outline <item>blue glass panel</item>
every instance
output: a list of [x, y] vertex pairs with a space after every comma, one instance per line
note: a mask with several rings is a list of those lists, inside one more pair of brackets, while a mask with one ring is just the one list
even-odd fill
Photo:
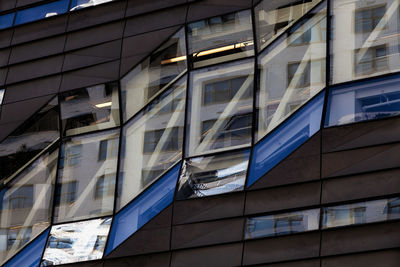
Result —
[[255, 145], [252, 158], [248, 180], [247, 187], [251, 186], [256, 181], [311, 137], [315, 133], [320, 130], [325, 91], [311, 101], [281, 125], [272, 133]]
[[13, 258], [4, 265], [4, 267], [21, 266], [31, 267], [36, 266], [34, 267], [39, 266], [43, 250], [44, 250], [46, 244], [46, 240], [49, 232], [49, 229], [45, 231], [34, 240], [30, 243]]
[[9, 14], [1, 15], [0, 18], [0, 29], [3, 29], [11, 27], [13, 23], [15, 13], [11, 13]]
[[22, 10], [17, 12], [15, 23], [15, 25], [17, 25], [34, 21], [60, 14], [66, 13], [68, 9], [69, 0], [60, 0], [53, 2], [39, 6], [34, 7]]
[[88, 7], [97, 5], [113, 1], [115, 0], [94, 0], [96, 1], [90, 0], [72, 0], [71, 2], [70, 11], [72, 11], [82, 9]]
[[332, 88], [329, 94], [327, 112], [325, 120], [325, 127], [340, 125], [362, 121], [382, 118], [392, 116], [400, 115], [400, 75], [396, 75], [387, 77], [349, 84]]
[[129, 204], [116, 215], [114, 219], [107, 246], [105, 253], [107, 255], [125, 240], [169, 205], [173, 201], [174, 193], [178, 177], [181, 164], [179, 163], [165, 174], [162, 178], [157, 181], [135, 200]]

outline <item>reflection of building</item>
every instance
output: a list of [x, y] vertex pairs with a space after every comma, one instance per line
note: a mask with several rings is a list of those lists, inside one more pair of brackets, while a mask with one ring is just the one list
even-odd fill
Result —
[[115, 266], [299, 266], [398, 266], [399, 251], [400, 187], [400, 120], [399, 0], [178, 0], [174, 1], [88, 0], [6, 0], [0, 7], [0, 266], [36, 266], [91, 261], [88, 265]]

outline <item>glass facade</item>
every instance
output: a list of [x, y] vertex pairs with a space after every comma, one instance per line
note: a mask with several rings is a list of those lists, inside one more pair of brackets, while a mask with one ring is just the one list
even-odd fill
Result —
[[[20, 264], [41, 262], [42, 266], [100, 259], [109, 254], [123, 242], [176, 200], [180, 201], [247, 190], [261, 178], [323, 128], [399, 115], [400, 100], [399, 74], [388, 74], [399, 71], [398, 15], [399, 1], [380, 0], [372, 4], [361, 0], [309, 1], [275, 1], [263, 0], [251, 9], [187, 23], [119, 80], [60, 93], [0, 143], [0, 167], [1, 194], [0, 263], [13, 264], [34, 247], [42, 245], [37, 251], [45, 250], [42, 258], [34, 253]], [[244, 239], [266, 238], [337, 227], [399, 219], [399, 198], [384, 199], [332, 206], [309, 207], [305, 210], [282, 212], [246, 217]], [[20, 24], [110, 1], [60, 0], [16, 10], [15, 24]], [[0, 28], [10, 20], [12, 13], [0, 15]], [[0, 89], [0, 103], [4, 92]], [[47, 234], [47, 244], [42, 238]]]

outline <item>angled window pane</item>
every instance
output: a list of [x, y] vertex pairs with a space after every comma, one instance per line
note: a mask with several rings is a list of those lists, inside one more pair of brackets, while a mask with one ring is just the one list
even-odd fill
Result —
[[0, 15], [0, 31], [1, 29], [5, 29], [11, 27], [12, 27], [15, 14], [16, 13], [8, 13], [10, 14]]
[[240, 12], [214, 17], [191, 23], [188, 26], [189, 54], [194, 65], [194, 67], [199, 67], [207, 65], [254, 55], [254, 48], [252, 28], [251, 14], [250, 10], [246, 10]]
[[42, 254], [46, 245], [47, 236], [48, 236], [50, 230], [49, 228], [44, 232], [42, 233], [30, 243], [26, 246], [14, 257], [5, 264], [4, 267], [25, 266], [39, 266], [41, 260]]
[[245, 238], [249, 239], [290, 234], [315, 230], [319, 230], [319, 223], [320, 209], [312, 209], [310, 210], [306, 210], [280, 214], [264, 216], [253, 217], [246, 219], [245, 232]]
[[174, 84], [166, 91], [153, 100], [147, 107], [124, 126], [121, 159], [121, 170], [119, 178], [120, 190], [121, 193], [117, 202], [118, 209], [124, 206], [140, 192], [154, 181], [169, 168], [181, 159], [183, 140], [183, 134], [185, 107], [186, 85], [186, 75]]
[[251, 145], [252, 110], [253, 96], [254, 60], [245, 60], [223, 65], [215, 66], [197, 70], [191, 73], [190, 83], [189, 108], [188, 114], [190, 127], [188, 127], [187, 140], [187, 156], [195, 156], [213, 152], [222, 151]]
[[181, 164], [177, 164], [157, 181], [153, 184], [137, 198], [130, 203], [115, 215], [106, 250], [104, 255], [107, 255], [125, 240], [172, 203]]
[[2, 104], [4, 96], [5, 90], [6, 89], [0, 89], [0, 106]]
[[331, 83], [333, 84], [395, 72], [400, 71], [400, 42], [398, 37], [400, 33], [399, 10], [399, 6], [400, 2], [398, 0], [376, 1], [350, 0], [337, 0], [332, 2], [332, 29], [333, 33], [331, 54], [332, 54], [331, 64], [332, 72]]
[[119, 143], [119, 130], [113, 130], [89, 135], [74, 137], [64, 143], [62, 147], [57, 185], [56, 205], [54, 218], [55, 222], [61, 222], [77, 220], [108, 215], [113, 212], [114, 193], [118, 155]]
[[377, 200], [361, 202], [338, 206], [329, 207], [323, 208], [323, 228], [331, 228], [335, 227], [352, 225], [357, 224], [361, 224], [384, 221], [389, 220], [396, 219], [400, 219], [400, 198], [395, 198]]
[[326, 5], [324, 4], [293, 25], [290, 31], [281, 36], [272, 46], [267, 48], [258, 58], [258, 64], [260, 71], [260, 86], [257, 99], [258, 121], [257, 140], [259, 140], [325, 87], [325, 76], [326, 34]]
[[92, 260], [101, 259], [104, 251], [105, 245], [112, 221], [111, 217], [107, 218], [57, 225], [52, 226], [42, 261], [41, 266], [55, 265]]
[[264, 0], [255, 7], [256, 29], [256, 33], [259, 52], [269, 44], [278, 36], [295, 23], [319, 3], [323, 1], [319, 0], [310, 0], [306, 1], [290, 0], [284, 0], [276, 1]]
[[244, 151], [232, 152], [211, 156], [192, 158], [184, 161], [183, 167], [179, 182], [179, 187], [176, 199], [183, 199], [200, 197], [220, 194], [230, 192], [242, 190], [244, 187], [250, 153], [249, 149]]
[[58, 151], [58, 144], [56, 143], [22, 171], [14, 176], [14, 178], [3, 187], [0, 192], [0, 201], [1, 205], [0, 214], [1, 221], [0, 238], [0, 264], [14, 255], [24, 246], [36, 237], [50, 225], [52, 205], [52, 199], [54, 188], [57, 165]]
[[87, 7], [94, 6], [105, 3], [110, 2], [115, 0], [72, 0], [71, 3], [70, 7], [70, 11], [72, 11], [82, 9]]
[[400, 115], [400, 75], [397, 75], [388, 77], [375, 79], [362, 82], [354, 83], [350, 85], [337, 86], [330, 89], [325, 124], [326, 127], [382, 118]]
[[39, 153], [59, 138], [59, 123], [58, 102], [56, 97], [45, 106], [14, 131], [5, 139], [0, 144], [0, 180], [5, 179], [10, 176], [31, 160]]
[[322, 113], [324, 101], [325, 91], [308, 103], [300, 110], [279, 126], [270, 134], [256, 144], [253, 151], [252, 162], [251, 160], [247, 187], [249, 187], [291, 153], [305, 142], [313, 135], [320, 130]]
[[60, 96], [61, 117], [62, 121], [64, 135], [71, 135], [118, 126], [119, 124], [119, 112], [118, 89], [118, 83], [108, 83], [62, 93]]
[[121, 79], [121, 88], [124, 122], [128, 120], [172, 83], [178, 79], [186, 70], [186, 47], [185, 42], [184, 29], [182, 28], [165, 42], [162, 46], [155, 51], [147, 58], [128, 73], [125, 77]]
[[53, 16], [61, 14], [66, 13], [68, 8], [69, 0], [60, 0], [38, 6], [36, 6], [31, 8], [25, 9], [18, 11], [16, 17], [15, 21], [15, 25], [17, 25], [26, 23], [34, 21]]

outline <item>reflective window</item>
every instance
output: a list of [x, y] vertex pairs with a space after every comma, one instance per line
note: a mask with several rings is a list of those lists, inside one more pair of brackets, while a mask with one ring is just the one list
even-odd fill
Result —
[[290, 234], [315, 230], [319, 230], [319, 223], [320, 209], [313, 209], [311, 210], [307, 210], [273, 215], [254, 217], [248, 218], [246, 222], [245, 229], [245, 238], [249, 239], [281, 235]]
[[255, 145], [253, 152], [252, 160], [250, 164], [250, 168], [247, 187], [249, 187], [291, 153], [305, 142], [313, 135], [320, 130], [322, 113], [324, 101], [325, 92], [323, 92], [303, 107], [300, 111], [296, 113], [286, 121], [279, 126], [278, 128]]
[[379, 75], [400, 70], [400, 42], [398, 36], [400, 32], [399, 11], [399, 0], [393, 0], [365, 1], [361, 0], [337, 0], [332, 2], [333, 6], [332, 10], [333, 14], [332, 27], [333, 34], [332, 47], [332, 72], [331, 83], [339, 83]]
[[254, 48], [252, 28], [251, 14], [250, 10], [246, 10], [239, 12], [210, 18], [192, 23], [188, 25], [188, 31], [189, 53], [194, 67], [198, 67], [234, 59], [250, 56], [254, 54]]
[[400, 75], [396, 75], [390, 77], [380, 78], [363, 82], [355, 83], [331, 88], [330, 90], [325, 123], [325, 126], [331, 126], [381, 118], [400, 115]]
[[82, 9], [88, 7], [97, 5], [113, 1], [115, 0], [71, 0], [70, 11], [72, 11]]
[[102, 258], [112, 219], [110, 218], [106, 218], [102, 219], [99, 219], [52, 226], [42, 261], [41, 266], [56, 265], [68, 263], [79, 262], [98, 259]]
[[105, 255], [107, 255], [125, 240], [172, 203], [181, 164], [177, 164], [162, 177], [153, 184], [137, 198], [130, 203], [115, 215], [106, 250]]
[[211, 156], [192, 158], [184, 161], [183, 167], [179, 183], [176, 199], [183, 199], [207, 196], [242, 190], [245, 182], [250, 152], [248, 149], [244, 151], [232, 152]]
[[126, 121], [130, 118], [171, 84], [179, 78], [186, 69], [186, 50], [184, 30], [183, 28], [171, 37], [159, 48], [141, 63], [128, 73], [125, 77], [121, 79], [121, 89], [124, 121]]
[[54, 190], [54, 186], [57, 166], [58, 148], [58, 144], [55, 144], [22, 171], [16, 174], [13, 179], [2, 188], [0, 192], [0, 216], [1, 220], [0, 239], [0, 264], [18, 252], [22, 247], [41, 233], [49, 226], [51, 218], [52, 201], [51, 201]]
[[17, 25], [34, 21], [53, 16], [65, 13], [67, 12], [69, 3], [69, 0], [59, 0], [46, 4], [18, 11], [15, 20], [15, 25]]
[[265, 48], [272, 40], [291, 26], [304, 16], [308, 12], [319, 3], [323, 1], [319, 0], [282, 0], [276, 1], [264, 0], [255, 7], [256, 29], [258, 45], [258, 49], [261, 50]]
[[[100, 216], [108, 215], [113, 212], [114, 194], [109, 194], [104, 192], [106, 186], [115, 188], [116, 171], [118, 158], [119, 136], [119, 130], [103, 132], [82, 136], [74, 137], [64, 143], [62, 147], [59, 169], [59, 174], [57, 187], [56, 204], [54, 218], [55, 222], [62, 222], [70, 220], [77, 220]], [[100, 153], [104, 153], [104, 157], [99, 158]]]
[[25, 122], [0, 143], [0, 180], [10, 176], [31, 160], [39, 153], [60, 137], [59, 130], [58, 103], [57, 98], [55, 98]]
[[392, 219], [400, 219], [400, 198], [392, 198], [390, 199], [385, 199], [370, 201], [349, 204], [345, 205], [329, 207], [323, 208], [323, 228], [329, 228], [343, 226], [376, 222], [384, 221]]
[[254, 64], [252, 60], [246, 60], [227, 64], [200, 69], [191, 73], [191, 85], [189, 99], [189, 112], [188, 110], [189, 122], [187, 144], [188, 148], [186, 156], [195, 156], [207, 153], [225, 150], [247, 146], [251, 144], [251, 133], [252, 121]]
[[297, 21], [290, 30], [278, 39], [259, 56], [258, 62], [258, 66], [260, 70], [260, 82], [257, 101], [258, 115], [258, 123], [257, 140], [259, 140], [325, 87], [325, 80], [326, 30], [326, 11], [325, 4], [309, 13], [304, 19]]
[[0, 89], [0, 106], [2, 104], [5, 92], [5, 89]]
[[118, 89], [117, 83], [108, 83], [67, 92], [60, 95], [61, 116], [64, 135], [72, 135], [86, 132], [118, 126], [119, 124], [119, 112]]
[[11, 27], [13, 25], [13, 21], [14, 19], [15, 13], [8, 13], [10, 14], [0, 15], [0, 30], [3, 29]]
[[174, 84], [166, 91], [153, 100], [147, 107], [124, 126], [123, 133], [121, 171], [120, 176], [121, 194], [118, 199], [118, 209], [124, 206], [131, 200], [141, 191], [153, 182], [164, 172], [181, 159], [182, 151], [186, 88], [186, 75]]

